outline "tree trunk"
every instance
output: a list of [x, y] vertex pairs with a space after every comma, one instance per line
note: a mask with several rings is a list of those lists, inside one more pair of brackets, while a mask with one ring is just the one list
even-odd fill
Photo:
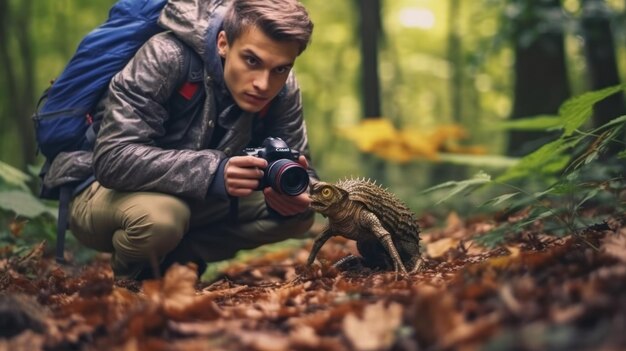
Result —
[[380, 36], [381, 29], [380, 8], [381, 10], [380, 0], [357, 0], [359, 6], [360, 16], [361, 57], [362, 61], [361, 69], [362, 73], [363, 106], [365, 118], [379, 118], [381, 115], [379, 79], [378, 72], [378, 40]]
[[[380, 87], [378, 69], [378, 56], [379, 44], [378, 44], [382, 29], [381, 22], [381, 5], [380, 0], [355, 0], [359, 10], [359, 35], [361, 42], [361, 79], [362, 99], [364, 118], [381, 118]], [[371, 155], [364, 155], [364, 162], [368, 167], [368, 171], [374, 179], [382, 183], [385, 182], [385, 162]]]
[[[610, 12], [604, 0], [583, 0], [582, 25], [585, 42], [585, 53], [591, 90], [596, 90], [615, 85], [620, 83], [614, 39], [610, 21]], [[618, 93], [594, 105], [593, 126], [598, 127], [619, 116], [626, 115], [626, 106], [623, 93]], [[626, 135], [622, 135], [620, 142], [616, 141], [610, 144], [603, 157], [610, 157], [623, 150]]]
[[[463, 58], [461, 38], [460, 34], [461, 4], [460, 0], [449, 0], [448, 5], [448, 15], [447, 28], [448, 32], [447, 41], [447, 58], [450, 63], [450, 68], [451, 75], [448, 84], [448, 90], [451, 115], [451, 122], [459, 125], [463, 123]], [[435, 163], [430, 171], [431, 179], [435, 180], [440, 183], [451, 180], [458, 180], [467, 178], [467, 167], [460, 165], [448, 163]]]
[[456, 123], [462, 123], [462, 113], [463, 107], [462, 103], [463, 81], [463, 60], [459, 25], [460, 15], [460, 0], [449, 0], [448, 23], [448, 58], [452, 67], [451, 74], [451, 78], [449, 82], [449, 88], [452, 120]]
[[[31, 49], [30, 30], [30, 21], [32, 13], [32, 0], [26, 0], [16, 3], [18, 7], [16, 11], [11, 8], [11, 4], [6, 0], [0, 0], [0, 62], [5, 78], [2, 82], [5, 86], [3, 90], [7, 93], [6, 104], [6, 109], [8, 120], [3, 121], [11, 126], [4, 131], [9, 130], [13, 127], [17, 130], [21, 150], [17, 147], [14, 149], [21, 151], [21, 157], [12, 160], [18, 168], [24, 169], [35, 162], [35, 146], [33, 125], [30, 117], [34, 107], [35, 66], [33, 54]], [[12, 52], [13, 44], [17, 47], [17, 56]]]
[[[518, 6], [521, 11], [512, 19], [513, 27], [512, 38], [515, 54], [514, 72], [515, 76], [513, 108], [510, 119], [529, 117], [542, 114], [556, 114], [560, 105], [571, 95], [566, 71], [563, 28], [563, 21], [554, 22], [554, 14], [561, 13], [561, 5], [559, 0], [511, 0], [512, 4]], [[509, 135], [507, 154], [517, 156], [528, 154], [552, 139], [554, 135], [543, 132], [512, 131]]]

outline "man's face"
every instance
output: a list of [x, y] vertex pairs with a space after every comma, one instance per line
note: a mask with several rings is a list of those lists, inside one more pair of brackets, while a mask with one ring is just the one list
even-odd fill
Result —
[[286, 42], [273, 40], [255, 26], [250, 26], [232, 43], [228, 42], [224, 31], [219, 33], [217, 42], [219, 54], [225, 59], [224, 66], [224, 81], [236, 104], [243, 110], [249, 112], [258, 112], [275, 97], [284, 85], [297, 56], [299, 48], [297, 42]]

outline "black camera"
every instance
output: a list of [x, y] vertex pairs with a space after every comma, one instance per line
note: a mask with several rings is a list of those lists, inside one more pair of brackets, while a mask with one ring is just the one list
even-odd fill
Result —
[[298, 151], [290, 149], [286, 143], [281, 139], [277, 137], [267, 137], [259, 148], [245, 148], [243, 151], [245, 154], [262, 158], [268, 161], [268, 165], [260, 182], [258, 190], [269, 186], [279, 193], [292, 196], [296, 196], [306, 191], [309, 185], [309, 176], [305, 168], [297, 162], [300, 154]]

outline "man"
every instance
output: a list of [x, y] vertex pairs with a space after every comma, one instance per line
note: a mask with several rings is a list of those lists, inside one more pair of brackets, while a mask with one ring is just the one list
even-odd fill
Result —
[[[258, 157], [240, 155], [244, 147], [258, 147], [267, 136], [280, 137], [291, 148], [308, 157], [308, 144], [299, 88], [291, 71], [296, 59], [308, 45], [313, 26], [304, 7], [295, 0], [199, 0], [195, 1], [171, 0], [160, 14], [160, 24], [170, 31], [154, 36], [146, 43], [124, 69], [112, 79], [107, 97], [101, 102], [102, 120], [93, 155], [93, 167], [97, 180], [75, 197], [70, 206], [70, 229], [81, 243], [98, 251], [112, 252], [112, 269], [118, 278], [143, 279], [157, 275], [174, 262], [194, 262], [203, 270], [206, 262], [232, 257], [237, 251], [301, 235], [309, 229], [313, 221], [307, 192], [294, 196], [280, 194], [269, 187], [256, 191], [268, 161]], [[199, 105], [181, 112], [171, 101], [176, 94], [185, 94], [186, 72], [184, 62], [195, 52], [205, 66], [199, 88], [204, 95]], [[315, 173], [302, 155], [298, 161], [315, 178]], [[238, 199], [237, 218], [232, 218], [231, 200]]]

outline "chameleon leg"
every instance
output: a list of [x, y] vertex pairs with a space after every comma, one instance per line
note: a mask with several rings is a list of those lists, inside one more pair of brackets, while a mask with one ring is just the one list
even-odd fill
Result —
[[401, 260], [400, 256], [391, 238], [391, 234], [383, 227], [379, 220], [374, 214], [370, 212], [364, 211], [361, 215], [361, 219], [363, 224], [379, 239], [391, 257], [394, 263], [394, 269], [396, 273], [400, 272], [405, 275], [409, 275], [404, 265]]
[[326, 227], [322, 233], [315, 239], [313, 246], [307, 261], [307, 265], [311, 265], [314, 261], [319, 251], [326, 241], [332, 237], [333, 237], [332, 233], [328, 227]]

